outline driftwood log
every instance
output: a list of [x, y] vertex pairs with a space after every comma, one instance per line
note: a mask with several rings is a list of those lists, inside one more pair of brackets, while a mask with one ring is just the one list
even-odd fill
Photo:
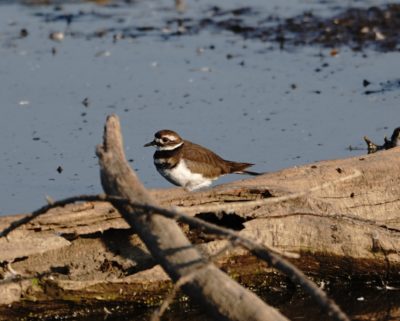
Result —
[[[234, 320], [272, 320], [278, 321], [287, 319], [276, 310], [266, 304], [252, 292], [242, 287], [205, 258], [191, 243], [174, 220], [166, 218], [155, 213], [149, 213], [125, 203], [113, 202], [113, 204], [144, 242], [152, 255], [175, 283], [184, 277], [186, 281], [182, 286], [183, 290], [198, 301], [219, 319]], [[122, 137], [119, 122], [115, 116], [109, 116], [105, 129], [103, 145], [97, 147], [97, 152], [100, 162], [102, 186], [107, 195], [120, 197], [132, 203], [149, 204], [158, 204], [156, 200], [148, 193], [129, 166], [124, 154]]]
[[[188, 193], [178, 188], [152, 191], [149, 197], [140, 188], [133, 192], [145, 202], [147, 197], [163, 206], [178, 206], [187, 213], [237, 229], [243, 235], [248, 235], [280, 250], [301, 254], [300, 258], [291, 260], [309, 274], [321, 279], [354, 277], [367, 279], [378, 277], [387, 281], [396, 280], [400, 271], [399, 241], [400, 237], [400, 147], [376, 154], [346, 159], [320, 162], [216, 187], [202, 192]], [[7, 239], [0, 239], [1, 276], [4, 280], [0, 284], [0, 316], [10, 317], [8, 303], [17, 306], [21, 299], [29, 301], [63, 300], [76, 301], [81, 299], [140, 302], [150, 305], [159, 303], [170, 288], [169, 278], [155, 262], [146, 247], [109, 203], [82, 203], [55, 209], [10, 234]], [[280, 277], [269, 267], [255, 259], [242, 249], [232, 249], [218, 259], [217, 264], [243, 284], [255, 286], [264, 286]], [[202, 232], [182, 226], [188, 238], [197, 244], [166, 255], [170, 258], [186, 261], [179, 273], [173, 272], [177, 266], [168, 267], [168, 261], [164, 267], [175, 281], [190, 270], [190, 266], [203, 264], [202, 255], [213, 255], [226, 246], [226, 241], [203, 236]], [[115, 194], [118, 184], [102, 175], [107, 194]], [[17, 217], [0, 218], [0, 229], [4, 228]], [[155, 249], [163, 256], [163, 243], [153, 239]], [[162, 223], [153, 223], [162, 230], [167, 219], [159, 217]], [[132, 179], [127, 168], [121, 180]], [[214, 266], [206, 265], [207, 271], [218, 271]], [[184, 248], [187, 241], [181, 234], [180, 241]], [[153, 219], [138, 214], [137, 220]], [[131, 210], [114, 204], [122, 212]], [[98, 152], [107, 158], [107, 149]], [[223, 273], [217, 272], [218, 278], [224, 278]], [[134, 196], [122, 193], [128, 199]], [[146, 232], [136, 229], [137, 234]]]

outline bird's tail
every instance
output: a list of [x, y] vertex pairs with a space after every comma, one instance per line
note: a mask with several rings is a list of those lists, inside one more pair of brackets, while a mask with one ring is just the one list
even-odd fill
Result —
[[263, 174], [261, 173], [245, 170], [249, 167], [253, 166], [255, 164], [250, 163], [246, 163], [230, 162], [230, 173], [243, 174], [245, 174], [255, 176]]
[[243, 171], [240, 173], [249, 175], [254, 176], [256, 176], [264, 174], [265, 173], [261, 173], [252, 171]]

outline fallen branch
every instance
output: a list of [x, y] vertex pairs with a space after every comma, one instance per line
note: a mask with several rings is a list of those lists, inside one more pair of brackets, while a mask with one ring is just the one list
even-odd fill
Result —
[[[0, 233], [1, 236], [5, 236], [10, 232], [20, 226], [27, 223], [36, 217], [47, 212], [42, 209], [49, 209], [55, 207], [59, 204], [66, 205], [70, 203], [81, 201], [105, 201], [122, 204], [129, 205], [149, 213], [156, 213], [165, 217], [177, 220], [188, 225], [193, 228], [199, 228], [206, 232], [220, 237], [224, 237], [234, 244], [239, 245], [245, 248], [261, 259], [267, 262], [272, 266], [286, 275], [296, 284], [299, 284], [320, 306], [324, 310], [335, 320], [341, 321], [348, 320], [348, 318], [333, 301], [328, 298], [324, 291], [311, 281], [299, 270], [293, 265], [278, 255], [276, 250], [241, 236], [238, 232], [204, 221], [195, 217], [189, 216], [176, 209], [167, 209], [147, 204], [133, 203], [118, 197], [107, 196], [102, 194], [100, 195], [85, 195], [69, 198], [55, 202], [51, 205], [45, 206], [23, 219], [14, 222], [7, 228]], [[185, 277], [180, 278], [179, 287], [192, 278]]]
[[[335, 303], [327, 298], [326, 294], [313, 283], [306, 278], [303, 273], [291, 264], [277, 255], [276, 250], [267, 247], [256, 242], [243, 237], [237, 232], [221, 227], [187, 215], [177, 210], [168, 210], [152, 204], [145, 204], [127, 200], [119, 196], [93, 195], [81, 195], [83, 196], [73, 197], [47, 205], [20, 220], [14, 222], [8, 227], [0, 233], [0, 236], [5, 236], [19, 226], [28, 222], [53, 207], [62, 206], [72, 202], [83, 201], [108, 201], [114, 204], [118, 208], [128, 209], [129, 211], [137, 214], [139, 219], [143, 218], [147, 221], [157, 214], [170, 218], [176, 219], [191, 226], [200, 228], [209, 233], [227, 238], [229, 241], [242, 246], [247, 249], [260, 258], [266, 261], [272, 266], [289, 276], [292, 281], [302, 286], [304, 290], [310, 294], [319, 304], [325, 310], [336, 320], [348, 320], [347, 316], [343, 313]], [[205, 258], [201, 258], [187, 263], [189, 265], [193, 265], [192, 271], [185, 272], [175, 280], [179, 287], [189, 282], [196, 282], [196, 273], [203, 269], [216, 268], [203, 260]], [[322, 185], [313, 189], [324, 188], [326, 184]], [[349, 176], [358, 175], [358, 172]], [[347, 178], [343, 176], [342, 180]], [[151, 215], [148, 213], [157, 213]], [[291, 195], [292, 198], [297, 196]], [[139, 192], [144, 192], [139, 189]]]
[[117, 116], [108, 116], [105, 128], [103, 144], [97, 147], [96, 153], [99, 158], [101, 179], [102, 185], [106, 194], [128, 200], [128, 204], [124, 202], [112, 201], [112, 203], [118, 210], [129, 225], [133, 227], [150, 252], [174, 282], [197, 270], [192, 279], [182, 286], [182, 290], [192, 298], [205, 307], [209, 313], [219, 319], [242, 320], [288, 320], [276, 310], [266, 304], [253, 293], [245, 289], [215, 266], [207, 261], [189, 241], [175, 221], [162, 216], [156, 212], [151, 214], [134, 205], [139, 204], [145, 206], [158, 206], [156, 201], [150, 195], [133, 172], [125, 158], [119, 122]]
[[379, 145], [374, 143], [366, 136], [363, 137], [365, 142], [366, 142], [368, 150], [368, 154], [374, 153], [381, 150], [387, 150], [395, 147], [400, 146], [400, 127], [396, 128], [395, 128], [390, 139], [388, 139], [385, 135], [384, 139], [384, 143], [383, 145]]

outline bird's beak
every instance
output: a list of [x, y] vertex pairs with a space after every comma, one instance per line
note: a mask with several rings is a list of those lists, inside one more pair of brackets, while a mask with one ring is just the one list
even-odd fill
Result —
[[145, 144], [144, 147], [147, 147], [156, 145], [155, 141], [154, 140], [150, 142]]

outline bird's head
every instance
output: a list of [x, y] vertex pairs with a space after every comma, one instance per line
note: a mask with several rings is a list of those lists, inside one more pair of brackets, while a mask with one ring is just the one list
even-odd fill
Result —
[[171, 130], [164, 129], [159, 131], [155, 133], [153, 141], [150, 142], [144, 145], [144, 147], [153, 146], [155, 146], [157, 150], [163, 151], [164, 150], [173, 150], [179, 147], [183, 144], [183, 141], [181, 137], [175, 132]]

